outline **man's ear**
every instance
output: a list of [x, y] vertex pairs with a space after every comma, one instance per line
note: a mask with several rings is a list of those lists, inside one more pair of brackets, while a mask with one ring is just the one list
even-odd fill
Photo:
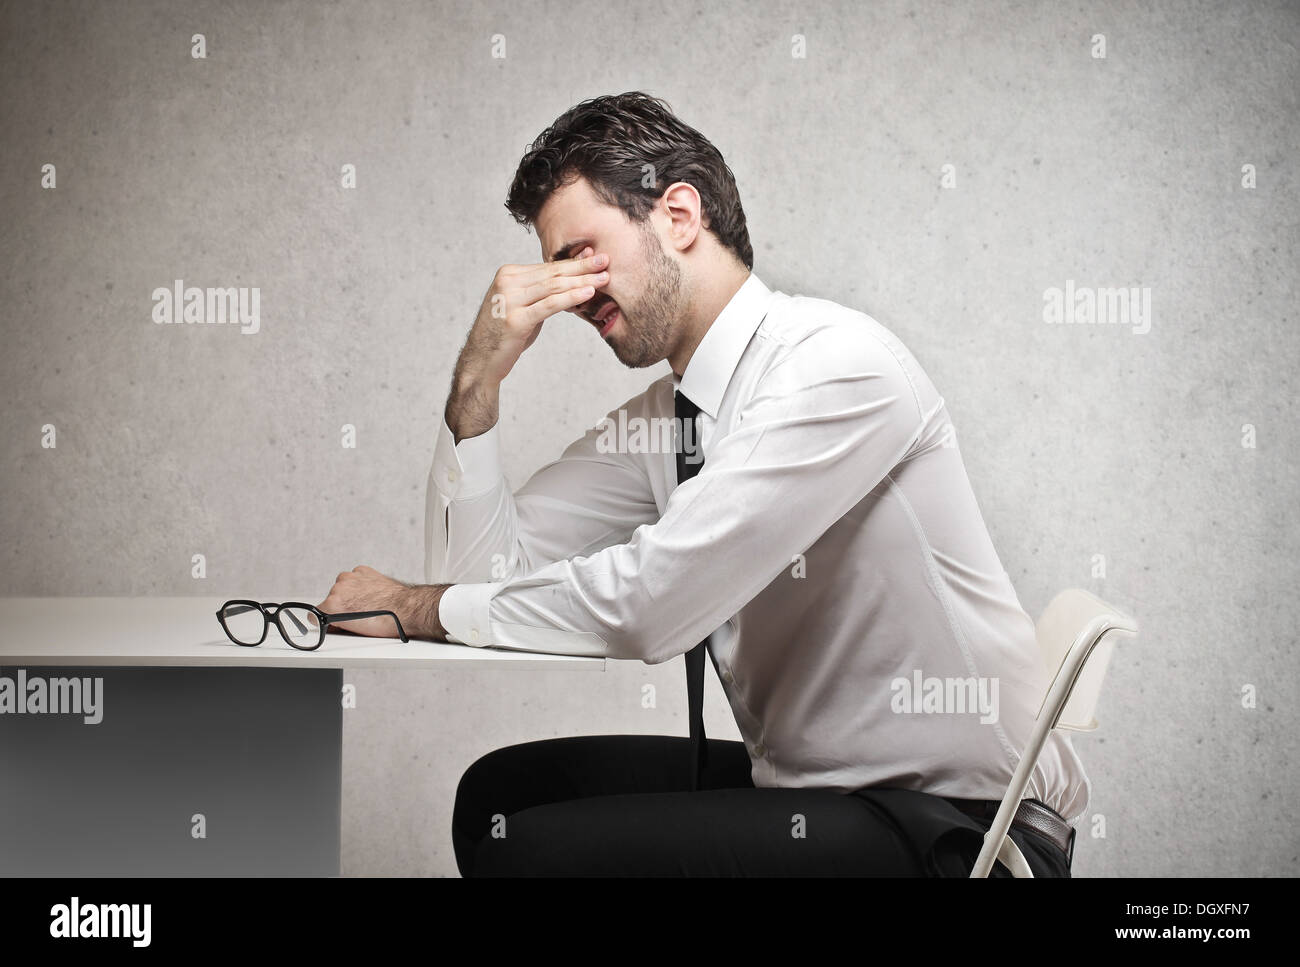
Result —
[[687, 182], [679, 181], [669, 186], [660, 200], [670, 220], [669, 241], [678, 251], [686, 251], [695, 243], [703, 226], [701, 219], [702, 215], [701, 200], [698, 191]]

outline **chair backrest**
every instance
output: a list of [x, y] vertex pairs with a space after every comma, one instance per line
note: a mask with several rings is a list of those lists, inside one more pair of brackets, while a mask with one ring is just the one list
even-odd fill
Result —
[[973, 866], [971, 877], [988, 877], [995, 861], [1000, 861], [1017, 877], [1032, 877], [1031, 868], [1007, 832], [1050, 732], [1056, 728], [1085, 732], [1096, 728], [1095, 710], [1116, 634], [1137, 635], [1136, 621], [1082, 589], [1068, 589], [1058, 594], [1044, 611], [1036, 625], [1036, 636], [1051, 679], [1027, 744]]
[[[1095, 712], [1116, 634], [1136, 635], [1138, 628], [1133, 619], [1085, 590], [1069, 589], [1059, 593], [1048, 605], [1036, 624], [1036, 635], [1040, 650], [1053, 677], [1075, 673], [1076, 677], [1070, 696], [1053, 724], [1055, 728], [1074, 731], [1091, 731], [1098, 727]], [[1072, 669], [1066, 659], [1076, 647], [1092, 651], [1080, 669]], [[1050, 686], [1039, 713], [1044, 714], [1047, 699], [1054, 690]]]

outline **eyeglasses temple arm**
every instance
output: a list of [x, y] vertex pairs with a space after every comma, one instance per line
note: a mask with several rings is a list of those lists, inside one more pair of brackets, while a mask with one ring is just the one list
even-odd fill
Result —
[[329, 623], [373, 617], [391, 616], [396, 623], [402, 642], [410, 642], [396, 614], [391, 611], [368, 611], [328, 615], [325, 620]]
[[297, 618], [292, 610], [285, 611], [282, 609], [280, 613], [283, 614], [287, 614], [290, 619], [298, 629], [299, 633], [303, 634], [307, 634], [307, 629]]

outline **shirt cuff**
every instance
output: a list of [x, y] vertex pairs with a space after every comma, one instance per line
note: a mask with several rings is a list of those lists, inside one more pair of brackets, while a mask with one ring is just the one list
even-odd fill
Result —
[[457, 445], [444, 417], [440, 426], [434, 452], [432, 479], [439, 492], [451, 500], [472, 498], [490, 491], [501, 478], [497, 424], [478, 436], [464, 439]]
[[439, 621], [446, 632], [447, 641], [481, 648], [493, 642], [489, 614], [490, 601], [502, 584], [498, 583], [455, 584], [444, 591], [440, 599], [438, 609]]

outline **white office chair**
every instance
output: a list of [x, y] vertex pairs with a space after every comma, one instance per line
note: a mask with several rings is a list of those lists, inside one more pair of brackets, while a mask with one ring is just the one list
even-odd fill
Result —
[[1056, 728], [1073, 731], [1091, 731], [1097, 728], [1095, 710], [1116, 634], [1137, 635], [1137, 622], [1083, 589], [1064, 590], [1052, 600], [1036, 624], [1036, 638], [1049, 670], [1056, 670], [1035, 722], [1033, 732], [995, 817], [970, 875], [974, 879], [988, 876], [996, 859], [1016, 877], [1033, 878], [1026, 859], [1007, 833], [1049, 733]]

